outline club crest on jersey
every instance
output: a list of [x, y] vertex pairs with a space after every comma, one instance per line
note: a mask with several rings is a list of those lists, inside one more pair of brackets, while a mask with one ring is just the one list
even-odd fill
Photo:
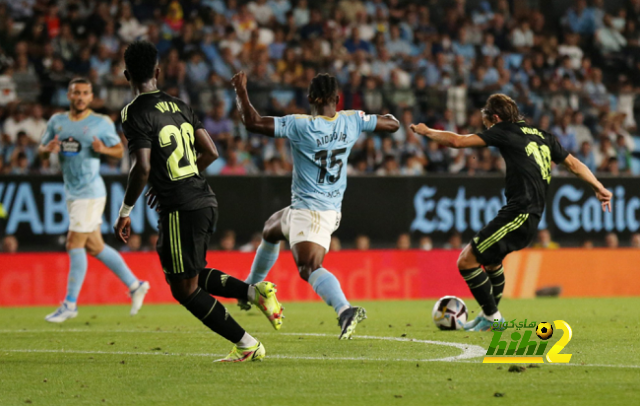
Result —
[[316, 141], [317, 141], [317, 147], [320, 147], [335, 141], [342, 142], [346, 142], [347, 136], [345, 133], [332, 133], [332, 134], [319, 137]]

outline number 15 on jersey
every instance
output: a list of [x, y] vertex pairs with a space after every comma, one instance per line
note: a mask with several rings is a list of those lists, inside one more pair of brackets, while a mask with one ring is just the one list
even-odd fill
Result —
[[[344, 163], [342, 159], [338, 157], [347, 151], [347, 147], [330, 151], [325, 150], [316, 153], [314, 157], [316, 161], [318, 161], [320, 165], [320, 169], [317, 181], [318, 184], [324, 184], [326, 179], [328, 184], [334, 184], [340, 179]], [[332, 175], [328, 173], [328, 169], [331, 169], [338, 166], [337, 175]]]

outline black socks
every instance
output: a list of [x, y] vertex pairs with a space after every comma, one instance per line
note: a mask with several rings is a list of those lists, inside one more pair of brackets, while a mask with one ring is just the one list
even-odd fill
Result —
[[205, 325], [213, 331], [233, 343], [239, 342], [245, 334], [245, 330], [232, 318], [223, 305], [205, 291], [198, 287], [188, 298], [180, 303]]
[[492, 284], [488, 276], [481, 267], [464, 270], [459, 270], [462, 276], [469, 287], [474, 297], [481, 307], [485, 316], [489, 316], [494, 314], [498, 311], [496, 301], [494, 298], [492, 291]]
[[485, 270], [491, 282], [493, 290], [493, 294], [495, 301], [496, 307], [499, 303], [505, 286], [505, 282], [504, 269], [502, 265], [496, 270]]
[[198, 285], [205, 291], [214, 296], [247, 300], [249, 284], [226, 274], [216, 269], [204, 269], [199, 275]]

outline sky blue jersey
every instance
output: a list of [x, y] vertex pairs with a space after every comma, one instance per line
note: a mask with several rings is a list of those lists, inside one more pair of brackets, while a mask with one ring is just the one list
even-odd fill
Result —
[[361, 111], [349, 110], [339, 112], [332, 118], [324, 116], [292, 115], [275, 118], [275, 138], [289, 138], [293, 157], [292, 208], [322, 211], [331, 210], [340, 211], [347, 183], [347, 159], [361, 132], [369, 132], [375, 129], [378, 116], [368, 115]]
[[100, 155], [93, 150], [92, 143], [95, 136], [103, 141], [107, 147], [111, 147], [121, 142], [111, 119], [107, 116], [91, 112], [88, 116], [79, 121], [72, 121], [69, 117], [69, 113], [61, 113], [53, 115], [50, 119], [42, 139], [42, 144], [47, 145], [57, 134], [61, 144], [59, 156], [65, 185], [66, 198], [70, 200], [96, 198], [106, 196], [106, 189], [103, 181], [99, 174]]

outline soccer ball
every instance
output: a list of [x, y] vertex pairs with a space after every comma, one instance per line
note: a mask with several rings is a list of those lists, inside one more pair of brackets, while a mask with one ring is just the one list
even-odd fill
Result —
[[460, 299], [454, 296], [444, 296], [437, 301], [434, 306], [432, 312], [432, 318], [437, 327], [442, 330], [462, 330], [464, 324], [467, 320], [467, 309], [465, 303]]
[[553, 333], [553, 328], [551, 324], [552, 323], [545, 322], [541, 322], [537, 325], [536, 329], [536, 333], [538, 337], [542, 340], [547, 340], [552, 337]]

